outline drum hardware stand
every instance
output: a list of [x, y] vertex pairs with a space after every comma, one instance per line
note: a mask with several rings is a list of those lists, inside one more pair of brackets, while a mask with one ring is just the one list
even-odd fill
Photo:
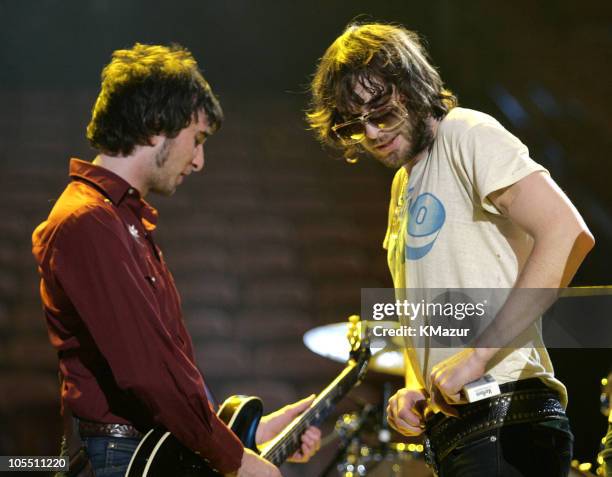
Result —
[[345, 414], [341, 417], [336, 425], [335, 433], [340, 437], [341, 443], [334, 457], [319, 476], [324, 477], [331, 475], [331, 473], [345, 462], [349, 456], [349, 450], [353, 447], [359, 447], [360, 441], [359, 436], [366, 422], [370, 416], [378, 411], [379, 407], [371, 404], [365, 404], [359, 414], [355, 413]]

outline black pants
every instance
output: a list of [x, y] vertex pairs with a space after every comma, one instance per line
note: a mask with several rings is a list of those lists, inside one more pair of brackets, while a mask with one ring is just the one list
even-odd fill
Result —
[[530, 423], [505, 426], [468, 439], [462, 442], [439, 463], [439, 477], [548, 477], [567, 476], [570, 468], [573, 446], [573, 436], [567, 419], [551, 419]]

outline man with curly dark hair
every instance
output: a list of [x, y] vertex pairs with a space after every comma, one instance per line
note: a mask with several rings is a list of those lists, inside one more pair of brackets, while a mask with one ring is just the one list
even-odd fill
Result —
[[[523, 289], [554, 290], [536, 298], [542, 309], [559, 287], [566, 287], [595, 241], [578, 212], [542, 166], [530, 159], [527, 148], [490, 115], [460, 107], [454, 94], [445, 88], [437, 70], [431, 64], [417, 34], [395, 24], [352, 24], [336, 39], [321, 58], [311, 84], [312, 103], [306, 119], [323, 144], [341, 150], [349, 162], [368, 155], [397, 171], [391, 189], [388, 228], [384, 243], [396, 292], [400, 297], [429, 290], [470, 289], [508, 289], [507, 299], [487, 329], [467, 348], [420, 345], [406, 337], [406, 385], [389, 400], [388, 421], [399, 433], [415, 436], [425, 432], [429, 463], [442, 476], [568, 475], [573, 441], [565, 411], [567, 391], [556, 377], [536, 324], [538, 309], [528, 309]], [[499, 383], [502, 395], [467, 404], [462, 388], [487, 373]]]
[[[69, 475], [83, 475], [88, 469], [105, 476], [123, 476], [144, 432], [155, 426], [163, 426], [222, 474], [245, 476], [280, 476], [279, 469], [244, 446], [217, 416], [206, 396], [204, 381], [196, 366], [191, 339], [184, 325], [179, 295], [154, 236], [158, 214], [143, 198], [151, 191], [168, 196], [192, 173], [204, 168], [204, 142], [221, 127], [224, 113], [190, 52], [177, 45], [171, 47], [136, 44], [131, 49], [117, 50], [102, 73], [102, 85], [87, 131], [88, 140], [100, 152], [92, 163], [72, 158], [70, 165], [71, 181], [57, 201], [48, 218], [33, 233], [33, 250], [41, 277], [40, 288], [50, 339], [59, 356], [64, 433], [63, 452], [73, 462]], [[257, 430], [258, 443], [267, 441], [310, 405], [311, 397], [263, 418]], [[320, 432], [310, 427], [302, 436], [302, 448], [293, 458], [305, 462], [319, 445]]]

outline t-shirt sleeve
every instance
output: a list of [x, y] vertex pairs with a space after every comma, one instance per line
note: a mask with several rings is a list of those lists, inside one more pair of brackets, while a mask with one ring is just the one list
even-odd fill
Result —
[[493, 214], [500, 214], [500, 212], [487, 197], [493, 192], [508, 187], [535, 172], [548, 172], [545, 168], [530, 158], [528, 149], [521, 141], [495, 121], [491, 120], [490, 122], [483, 122], [470, 127], [462, 136], [459, 141], [459, 159], [463, 170], [472, 186], [482, 208]]

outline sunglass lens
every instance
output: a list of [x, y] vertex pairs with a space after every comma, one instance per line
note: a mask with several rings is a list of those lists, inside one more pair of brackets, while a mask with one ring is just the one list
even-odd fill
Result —
[[371, 115], [368, 119], [369, 122], [374, 125], [381, 130], [387, 130], [392, 129], [399, 125], [404, 119], [396, 109], [389, 109], [391, 110], [382, 111], [379, 113], [375, 113]]
[[354, 123], [348, 124], [341, 127], [336, 130], [337, 135], [345, 142], [350, 143], [355, 143], [359, 142], [363, 140], [365, 136], [364, 126], [359, 121]]

